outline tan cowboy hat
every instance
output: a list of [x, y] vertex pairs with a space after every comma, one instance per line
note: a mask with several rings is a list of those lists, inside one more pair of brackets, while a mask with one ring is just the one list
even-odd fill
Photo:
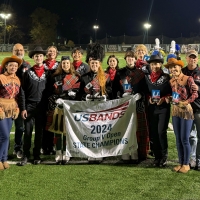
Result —
[[42, 49], [42, 47], [38, 46], [33, 50], [29, 51], [28, 55], [31, 59], [35, 54], [43, 54], [45, 56], [47, 52], [47, 51]]
[[174, 58], [169, 58], [167, 64], [163, 65], [167, 68], [169, 68], [169, 66], [178, 65], [182, 67], [184, 67], [184, 64], [182, 60], [178, 60]]
[[10, 56], [12, 57], [7, 57], [2, 60], [1, 67], [4, 68], [7, 63], [10, 62], [17, 62], [18, 63], [18, 67], [22, 64], [23, 60], [14, 55]]

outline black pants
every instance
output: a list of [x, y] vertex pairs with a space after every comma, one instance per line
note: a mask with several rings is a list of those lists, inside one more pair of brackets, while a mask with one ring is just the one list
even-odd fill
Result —
[[45, 153], [46, 150], [46, 152], [50, 151], [49, 152], [53, 151], [54, 147], [54, 133], [46, 130], [44, 130], [43, 133], [42, 144], [42, 148]]
[[167, 132], [170, 115], [170, 104], [168, 104], [164, 103], [164, 105], [159, 106], [152, 104], [154, 105], [149, 105], [149, 126], [150, 138], [152, 138], [153, 142], [153, 150], [155, 155], [155, 159], [158, 159], [167, 158], [168, 154], [168, 147]]
[[33, 127], [35, 124], [35, 136], [34, 141], [33, 156], [36, 157], [40, 155], [40, 151], [42, 143], [42, 137], [44, 124], [45, 118], [45, 113], [44, 106], [39, 102], [40, 103], [35, 102], [31, 102], [26, 105], [27, 115], [28, 115], [25, 121], [24, 122], [25, 126], [24, 141], [23, 147], [24, 155], [28, 157], [30, 156], [31, 141], [32, 135]]

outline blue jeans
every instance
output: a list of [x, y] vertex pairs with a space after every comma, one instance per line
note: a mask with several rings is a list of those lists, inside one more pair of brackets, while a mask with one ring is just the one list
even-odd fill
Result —
[[4, 162], [7, 161], [8, 152], [8, 148], [9, 142], [10, 131], [12, 127], [12, 118], [6, 118], [2, 120], [0, 120], [0, 162]]
[[172, 120], [174, 131], [176, 138], [176, 142], [178, 154], [179, 162], [182, 165], [188, 165], [190, 160], [190, 153], [191, 149], [190, 145], [189, 140], [190, 133], [193, 121], [194, 120], [188, 120], [178, 117], [173, 116], [172, 119]]
[[14, 150], [17, 151], [21, 150], [22, 148], [22, 138], [24, 130], [24, 121], [21, 116], [20, 113], [17, 119], [16, 118], [14, 122], [15, 124], [15, 141]]
[[194, 123], [196, 127], [197, 136], [197, 140], [196, 155], [196, 165], [199, 166], [200, 166], [200, 109], [199, 109], [195, 111], [194, 116]]

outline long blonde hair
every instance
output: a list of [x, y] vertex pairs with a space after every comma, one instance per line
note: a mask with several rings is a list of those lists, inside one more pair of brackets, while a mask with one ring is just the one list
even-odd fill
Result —
[[106, 93], [106, 78], [105, 73], [102, 67], [102, 63], [100, 61], [100, 65], [97, 73], [97, 78], [99, 82], [99, 84], [101, 88], [102, 95], [105, 95]]

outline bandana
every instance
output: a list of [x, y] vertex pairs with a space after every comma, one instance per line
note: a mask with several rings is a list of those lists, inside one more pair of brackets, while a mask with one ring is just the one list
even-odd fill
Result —
[[56, 60], [45, 60], [45, 62], [49, 70], [51, 70], [56, 62]]
[[160, 76], [162, 72], [160, 71], [156, 72], [152, 72], [151, 71], [150, 78], [153, 84], [154, 83], [158, 80], [158, 79]]
[[138, 68], [142, 68], [142, 67], [145, 63], [143, 60], [139, 59], [138, 59], [135, 64], [136, 67]]
[[78, 62], [74, 61], [73, 64], [73, 65], [75, 68], [76, 71], [80, 66], [82, 63], [82, 61], [76, 61]]
[[44, 71], [44, 66], [43, 65], [41, 66], [34, 65], [33, 68], [36, 74], [39, 78], [43, 75]]
[[113, 81], [116, 73], [116, 72], [115, 68], [114, 71], [111, 67], [108, 72], [109, 72], [110, 80]]

